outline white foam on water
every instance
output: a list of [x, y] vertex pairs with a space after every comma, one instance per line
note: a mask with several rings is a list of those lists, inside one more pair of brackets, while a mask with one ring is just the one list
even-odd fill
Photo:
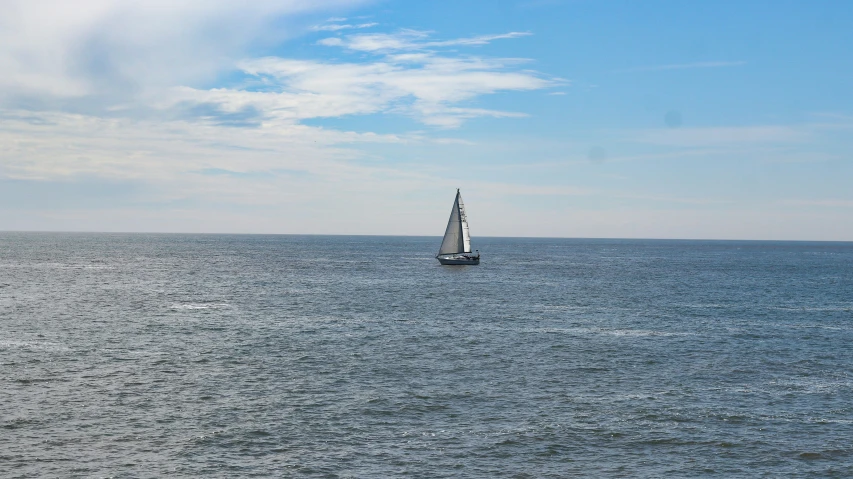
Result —
[[46, 263], [33, 263], [29, 264], [9, 263], [0, 263], [0, 268], [40, 269], [59, 270], [73, 270], [77, 269], [96, 270], [111, 270], [116, 269], [115, 266], [110, 265], [106, 265], [70, 263], [63, 263], [50, 262]]
[[715, 309], [724, 308], [732, 306], [732, 305], [723, 304], [719, 303], [695, 303], [691, 304], [687, 303], [678, 303], [673, 306], [678, 306], [699, 309]]
[[223, 309], [232, 307], [227, 303], [185, 303], [183, 304], [174, 304], [170, 306], [170, 309], [179, 310], [197, 310], [218, 309]]
[[651, 330], [625, 329], [613, 329], [593, 328], [577, 327], [575, 328], [543, 328], [531, 330], [530, 332], [559, 333], [572, 334], [604, 335], [608, 335], [620, 337], [646, 337], [653, 336], [660, 337], [687, 336], [696, 335], [696, 333], [688, 332], [667, 332]]
[[816, 312], [849, 312], [853, 311], [853, 305], [841, 305], [839, 306], [829, 306], [807, 307], [797, 307], [781, 306], [771, 307], [770, 309], [776, 310], [791, 311]]
[[666, 332], [651, 330], [617, 329], [615, 330], [604, 330], [600, 331], [600, 334], [608, 334], [616, 336], [641, 337], [652, 336], [659, 336], [663, 337], [680, 336], [692, 335], [696, 333], [668, 332]]
[[8, 340], [0, 340], [0, 349], [22, 349], [46, 351], [68, 351], [71, 349], [62, 344], [48, 341], [30, 341]]
[[767, 384], [777, 387], [782, 387], [796, 389], [806, 393], [836, 393], [842, 390], [849, 390], [853, 389], [853, 381], [845, 380], [835, 380], [820, 378], [798, 378], [794, 379], [782, 379], [771, 381]]
[[103, 265], [85, 265], [81, 268], [89, 270], [110, 270], [117, 269], [113, 266]]
[[538, 309], [544, 311], [586, 311], [592, 308], [591, 306], [585, 305], [533, 305], [532, 308]]

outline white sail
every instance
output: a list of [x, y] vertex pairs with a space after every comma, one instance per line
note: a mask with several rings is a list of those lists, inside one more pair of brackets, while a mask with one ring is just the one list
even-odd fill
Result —
[[467, 221], [467, 217], [465, 211], [464, 204], [460, 194], [457, 190], [457, 198], [462, 234], [462, 242], [463, 248], [462, 252], [466, 253], [470, 253], [471, 249], [469, 227]]
[[457, 189], [457, 193], [450, 216], [445, 234], [438, 255], [465, 253], [471, 253], [470, 236], [468, 226], [461, 194]]
[[457, 192], [444, 237], [438, 255], [459, 253], [464, 249], [461, 220], [459, 209], [459, 193]]

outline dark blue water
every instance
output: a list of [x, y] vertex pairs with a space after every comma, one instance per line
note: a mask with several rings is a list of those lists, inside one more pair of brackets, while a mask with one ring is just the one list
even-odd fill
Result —
[[567, 477], [850, 477], [853, 473], [853, 243], [708, 242], [474, 238], [484, 257], [479, 267], [441, 267], [433, 257], [440, 238], [0, 233], [0, 477]]

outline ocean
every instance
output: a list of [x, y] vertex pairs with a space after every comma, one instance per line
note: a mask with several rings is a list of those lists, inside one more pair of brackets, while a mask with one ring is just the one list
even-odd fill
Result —
[[853, 243], [570, 239], [473, 238], [483, 257], [480, 266], [440, 266], [434, 258], [439, 237], [21, 233], [5, 232], [0, 241], [0, 478], [294, 477], [537, 478], [580, 477], [853, 477]]

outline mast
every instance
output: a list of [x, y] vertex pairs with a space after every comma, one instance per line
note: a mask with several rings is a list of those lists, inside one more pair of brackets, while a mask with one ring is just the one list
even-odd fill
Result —
[[461, 197], [461, 194], [457, 188], [457, 202], [459, 209], [460, 225], [462, 233], [462, 242], [463, 248], [462, 252], [467, 253], [471, 253], [470, 237], [469, 228], [467, 220], [467, 216], [465, 212], [464, 203]]

